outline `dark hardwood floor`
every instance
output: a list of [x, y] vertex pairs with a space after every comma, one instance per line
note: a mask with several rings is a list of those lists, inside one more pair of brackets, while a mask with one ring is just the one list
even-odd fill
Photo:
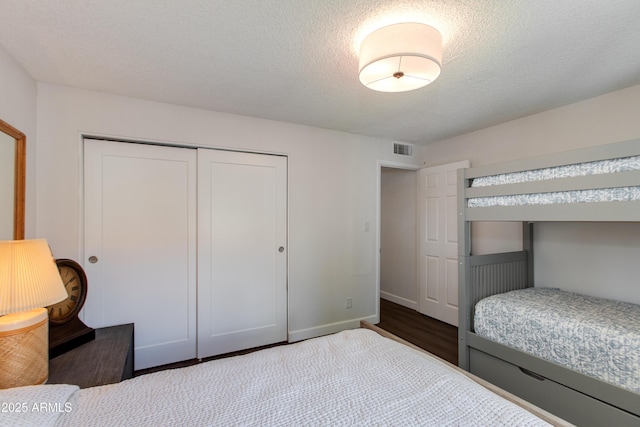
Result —
[[[457, 366], [457, 328], [453, 326], [421, 314], [415, 311], [392, 302], [380, 299], [380, 322], [377, 326]], [[197, 359], [185, 361], [136, 371], [134, 376], [170, 369], [184, 367], [200, 363]], [[202, 360], [207, 361], [227, 357], [244, 354], [278, 345], [283, 345], [287, 343], [278, 343], [276, 344], [212, 357]]]
[[447, 361], [455, 365], [458, 363], [458, 350], [457, 327], [448, 324], [421, 314], [416, 311], [386, 300], [380, 299], [380, 322], [377, 326]]

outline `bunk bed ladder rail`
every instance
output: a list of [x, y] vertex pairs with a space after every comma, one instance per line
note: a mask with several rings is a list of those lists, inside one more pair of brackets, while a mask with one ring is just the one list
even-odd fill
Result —
[[459, 356], [459, 365], [468, 371], [468, 348], [466, 344], [466, 332], [473, 332], [473, 315], [475, 304], [482, 299], [492, 295], [526, 288], [531, 286], [529, 265], [529, 251], [524, 251], [483, 255], [467, 256], [461, 257], [459, 261], [465, 284], [463, 289], [465, 306], [459, 308], [464, 311], [464, 317], [460, 317], [459, 334], [460, 341]]
[[[528, 287], [528, 270], [527, 266], [528, 252], [525, 251], [507, 253], [475, 256], [471, 256], [470, 260], [472, 288], [471, 295], [472, 306], [485, 297]], [[473, 322], [471, 322], [471, 328], [473, 328]]]
[[533, 270], [533, 223], [527, 222], [522, 222], [522, 251], [482, 255], [471, 255], [471, 223], [468, 217], [466, 190], [470, 187], [471, 179], [467, 177], [467, 169], [458, 169], [457, 173], [458, 185], [458, 277], [459, 304], [458, 331], [458, 363], [461, 368], [469, 371], [470, 351], [467, 342], [467, 333], [473, 333], [473, 318], [475, 304], [481, 299], [492, 295], [530, 287], [534, 285]]

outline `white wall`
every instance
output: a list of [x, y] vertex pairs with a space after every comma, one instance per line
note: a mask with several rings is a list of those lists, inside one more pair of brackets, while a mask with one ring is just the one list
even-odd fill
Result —
[[548, 223], [535, 226], [534, 252], [535, 256], [535, 286], [558, 287], [567, 290], [578, 291], [592, 295], [626, 301], [640, 304], [640, 290], [638, 286], [640, 251], [640, 224], [618, 223], [596, 224], [572, 223]]
[[381, 215], [380, 222], [381, 242], [380, 265], [380, 293], [383, 298], [413, 309], [418, 310], [417, 265], [417, 254], [416, 241], [417, 225], [416, 221], [417, 183], [416, 171], [392, 168], [382, 168], [381, 177]]
[[[640, 85], [622, 90], [450, 139], [431, 144], [426, 147], [424, 161], [425, 165], [435, 165], [470, 158], [472, 166], [476, 166], [640, 138]], [[640, 258], [640, 224], [548, 224], [538, 223], [534, 230], [535, 272], [535, 286], [558, 286], [564, 289], [640, 303], [640, 287], [628, 285], [636, 283], [639, 271], [635, 261]], [[519, 224], [495, 225], [481, 224], [485, 227], [474, 227], [474, 253], [515, 250], [520, 248]]]
[[[38, 83], [38, 206], [37, 232], [48, 239], [56, 256], [82, 260], [82, 135], [107, 136], [125, 139], [287, 154], [289, 158], [289, 322], [290, 339], [297, 340], [356, 326], [358, 319], [366, 318], [377, 321], [376, 229], [372, 225], [366, 233], [363, 224], [377, 224], [377, 177], [379, 160], [397, 161], [390, 142], [351, 134], [190, 108]], [[347, 310], [344, 305], [347, 297], [353, 298], [353, 308]], [[418, 148], [415, 158], [419, 161], [423, 156]]]
[[25, 238], [41, 237], [35, 235], [35, 227], [36, 167], [35, 163], [36, 149], [36, 110], [37, 88], [36, 83], [29, 75], [6, 51], [0, 44], [0, 119], [26, 134], [27, 146], [26, 195], [25, 230]]

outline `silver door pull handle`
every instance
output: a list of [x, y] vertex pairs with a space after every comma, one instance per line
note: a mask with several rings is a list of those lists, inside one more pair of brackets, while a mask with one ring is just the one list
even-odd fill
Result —
[[90, 256], [88, 260], [90, 263], [94, 264], [98, 261], [98, 257], [94, 256]]

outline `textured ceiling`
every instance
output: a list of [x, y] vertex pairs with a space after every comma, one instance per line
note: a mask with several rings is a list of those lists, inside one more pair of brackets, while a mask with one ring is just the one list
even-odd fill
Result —
[[[0, 0], [0, 44], [39, 81], [230, 113], [252, 116], [416, 143], [433, 142], [640, 83], [640, 0], [236, 0]], [[410, 93], [377, 93], [359, 84], [357, 46], [363, 37], [377, 27], [403, 21], [423, 22], [438, 28], [444, 36], [443, 74], [432, 84]]]

